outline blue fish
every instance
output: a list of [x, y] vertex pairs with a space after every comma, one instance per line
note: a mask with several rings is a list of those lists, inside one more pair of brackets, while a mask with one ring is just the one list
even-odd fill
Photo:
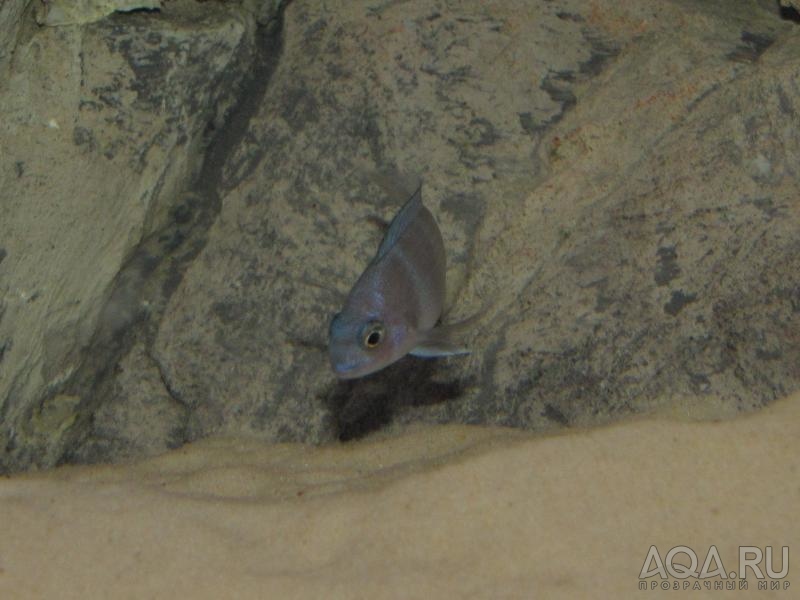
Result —
[[444, 306], [445, 291], [446, 257], [441, 233], [431, 212], [422, 204], [421, 185], [391, 222], [375, 256], [352, 288], [341, 311], [332, 318], [329, 333], [329, 355], [331, 366], [338, 377], [344, 379], [361, 377], [377, 371], [395, 362], [407, 354], [426, 357], [444, 356], [470, 353], [453, 341], [454, 326], [438, 325]]

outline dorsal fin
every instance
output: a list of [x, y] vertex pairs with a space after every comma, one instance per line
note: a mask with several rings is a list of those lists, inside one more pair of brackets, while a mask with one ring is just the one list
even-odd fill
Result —
[[382, 259], [391, 250], [398, 240], [413, 222], [416, 218], [422, 206], [421, 193], [421, 183], [416, 191], [390, 223], [389, 227], [380, 245], [374, 260], [376, 262]]

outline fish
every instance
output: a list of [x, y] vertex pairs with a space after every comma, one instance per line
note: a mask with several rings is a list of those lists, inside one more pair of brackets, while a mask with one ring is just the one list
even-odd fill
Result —
[[390, 223], [376, 254], [351, 289], [340, 312], [331, 319], [329, 330], [329, 358], [332, 369], [339, 379], [359, 378], [380, 370], [409, 354], [422, 357], [439, 357], [470, 353], [453, 340], [456, 328], [440, 324], [445, 299], [446, 255], [443, 239], [435, 218], [422, 203], [421, 184]]

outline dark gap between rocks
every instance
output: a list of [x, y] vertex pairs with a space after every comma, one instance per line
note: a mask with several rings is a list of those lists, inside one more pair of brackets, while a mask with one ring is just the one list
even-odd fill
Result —
[[780, 5], [779, 3], [779, 14], [781, 19], [789, 21], [796, 23], [800, 23], [800, 12], [795, 7]]
[[[138, 342], [143, 342], [149, 359], [158, 370], [166, 393], [189, 414], [189, 407], [171, 388], [160, 366], [150, 352], [161, 319], [172, 294], [178, 287], [186, 270], [205, 246], [208, 232], [221, 209], [221, 189], [224, 184], [224, 169], [227, 158], [246, 133], [250, 121], [258, 108], [280, 59], [283, 48], [283, 13], [292, 0], [287, 0], [280, 5], [274, 18], [257, 25], [252, 66], [240, 85], [238, 101], [230, 111], [222, 127], [215, 127], [211, 121], [206, 131], [209, 138], [203, 164], [196, 179], [176, 201], [170, 211], [167, 225], [143, 239], [118, 275], [104, 312], [114, 313], [114, 318], [101, 318], [90, 347], [80, 368], [60, 392], [82, 397], [81, 413], [74, 427], [71, 440], [57, 464], [105, 461], [100, 453], [82, 451], [82, 446], [92, 434], [93, 414], [112, 393], [117, 365]], [[188, 441], [185, 429], [173, 442], [176, 447]], [[120, 311], [125, 317], [118, 319]]]

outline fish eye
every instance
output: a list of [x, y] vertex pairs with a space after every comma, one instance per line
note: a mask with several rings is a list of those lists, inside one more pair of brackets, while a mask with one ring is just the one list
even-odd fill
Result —
[[363, 338], [363, 345], [367, 348], [374, 348], [381, 343], [384, 333], [384, 326], [380, 323], [370, 323], [365, 330]]

